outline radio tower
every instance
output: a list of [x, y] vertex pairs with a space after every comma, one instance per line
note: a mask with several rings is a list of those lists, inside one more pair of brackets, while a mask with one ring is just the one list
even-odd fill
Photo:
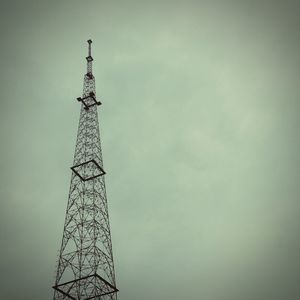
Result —
[[62, 241], [59, 255], [54, 288], [54, 300], [63, 299], [85, 300], [89, 299], [106, 300], [116, 300], [118, 288], [116, 288], [110, 229], [104, 176], [105, 172], [103, 166], [97, 108], [101, 103], [96, 99], [95, 80], [92, 71], [91, 40], [88, 41], [87, 72], [84, 77], [83, 96], [76, 99], [81, 105], [80, 117], [73, 166], [71, 167], [72, 173]]

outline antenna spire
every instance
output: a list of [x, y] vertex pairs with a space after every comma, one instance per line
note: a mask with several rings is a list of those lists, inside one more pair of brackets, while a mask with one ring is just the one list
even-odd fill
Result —
[[88, 56], [86, 57], [87, 63], [87, 74], [91, 74], [89, 76], [89, 78], [93, 78], [91, 77], [92, 71], [92, 65], [93, 57], [91, 55], [91, 48], [92, 40], [90, 39], [86, 42], [88, 42]]
[[87, 41], [89, 45], [88, 46], [88, 56], [91, 56], [91, 48], [92, 40], [90, 39]]

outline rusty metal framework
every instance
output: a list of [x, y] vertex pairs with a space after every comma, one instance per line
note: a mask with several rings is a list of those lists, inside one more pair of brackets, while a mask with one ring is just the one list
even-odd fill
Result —
[[95, 299], [100, 300], [116, 300], [118, 290], [116, 286], [110, 229], [104, 176], [105, 174], [102, 157], [97, 108], [102, 102], [96, 100], [95, 78], [92, 72], [91, 40], [88, 41], [87, 72], [84, 77], [83, 96], [76, 99], [81, 103], [81, 110], [73, 166], [71, 167], [72, 173], [62, 241], [59, 254], [54, 289], [54, 300], [68, 299], [81, 300]]

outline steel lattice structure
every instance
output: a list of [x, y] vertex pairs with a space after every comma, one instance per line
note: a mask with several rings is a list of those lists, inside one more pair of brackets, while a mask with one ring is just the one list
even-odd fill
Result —
[[111, 238], [105, 185], [104, 174], [97, 108], [101, 103], [96, 100], [95, 81], [92, 71], [91, 40], [88, 41], [87, 72], [84, 77], [83, 96], [76, 99], [81, 103], [81, 110], [73, 166], [71, 167], [72, 173], [61, 248], [59, 253], [54, 290], [54, 300], [63, 299], [85, 300], [89, 299], [106, 300], [116, 300], [118, 291], [116, 287]]

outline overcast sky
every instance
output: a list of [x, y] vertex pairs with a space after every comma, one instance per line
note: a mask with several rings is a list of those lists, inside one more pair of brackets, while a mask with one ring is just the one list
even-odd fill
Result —
[[0, 63], [1, 88], [0, 129], [1, 141], [0, 174], [0, 238], [0, 298], [7, 300], [32, 300], [51, 299], [57, 253], [61, 242], [80, 108], [76, 98], [81, 96], [87, 55], [86, 39], [93, 39], [94, 72], [98, 97], [103, 104], [99, 109], [103, 153], [117, 283], [121, 300], [296, 300], [300, 293], [300, 186], [299, 141], [300, 5], [295, 1], [143, 1], [76, 1], [1, 1], [0, 14], [1, 48]]

